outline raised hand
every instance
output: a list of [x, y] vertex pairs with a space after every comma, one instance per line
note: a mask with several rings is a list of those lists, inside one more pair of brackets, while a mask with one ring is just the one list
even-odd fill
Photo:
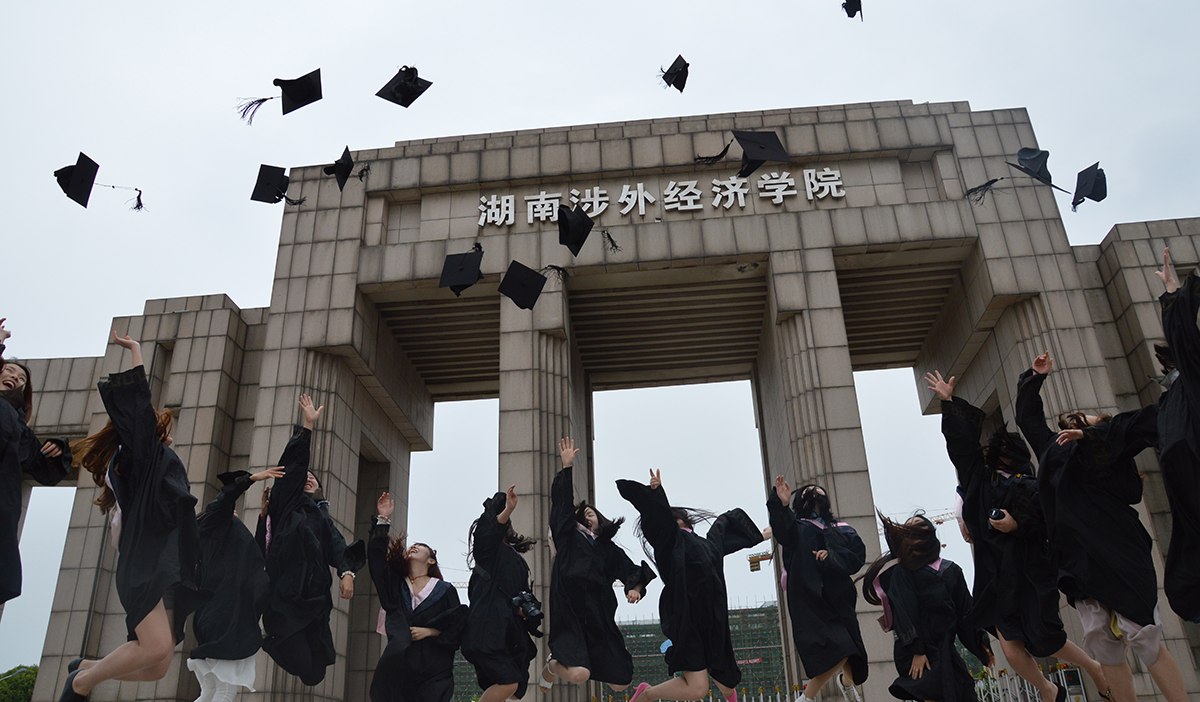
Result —
[[303, 425], [306, 428], [311, 430], [320, 416], [324, 406], [315, 407], [311, 397], [306, 394], [302, 394], [299, 399], [298, 403], [304, 416]]
[[519, 499], [515, 489], [515, 484], [509, 486], [506, 492], [506, 503], [504, 508], [497, 517], [497, 522], [501, 524], [507, 523], [511, 515], [517, 506]]
[[377, 512], [379, 516], [390, 520], [394, 512], [394, 501], [388, 492], [383, 492], [377, 501]]
[[661, 469], [657, 471], [650, 469], [650, 480], [649, 484], [651, 489], [657, 489], [662, 485], [661, 476]]
[[[251, 480], [256, 482], [268, 479], [274, 479], [283, 478], [285, 471], [284, 467], [280, 466], [271, 468], [255, 473], [250, 476]], [[264, 495], [266, 494], [266, 490], [264, 490]], [[264, 512], [266, 508], [264, 503]]]
[[[1163, 282], [1168, 293], [1175, 293], [1178, 289], [1178, 283], [1174, 273], [1173, 266], [1171, 262], [1169, 248], [1164, 248], [1163, 255], [1163, 269], [1160, 271], [1155, 271], [1155, 275]], [[0, 320], [1, 325], [3, 320]]]
[[1060, 431], [1056, 438], [1056, 442], [1061, 446], [1065, 446], [1069, 442], [1083, 439], [1084, 435], [1083, 431], [1078, 429], [1070, 429], [1066, 430]]
[[790, 487], [782, 475], [776, 477], [775, 482], [775, 491], [783, 506], [789, 506], [792, 492]]
[[953, 398], [953, 393], [956, 377], [952, 376], [949, 380], [943, 380], [939, 370], [934, 370], [932, 373], [926, 372], [925, 379], [928, 384], [928, 389], [932, 391], [943, 401], [949, 401]]
[[11, 332], [10, 332], [4, 328], [4, 324], [7, 318], [0, 318], [0, 345], [11, 336]]
[[144, 365], [139, 342], [126, 335], [122, 337], [117, 335], [113, 330], [112, 335], [114, 343], [121, 347], [131, 351], [131, 368], [135, 368]]
[[626, 592], [627, 601], [631, 604], [636, 604], [641, 601], [642, 596], [640, 591], [635, 588]]
[[559, 447], [563, 468], [573, 466], [574, 461], [579, 449], [575, 448], [575, 444], [572, 438], [562, 438], [559, 443]]
[[1034, 371], [1042, 375], [1048, 374], [1052, 368], [1053, 360], [1050, 356], [1050, 352], [1048, 350], [1035, 359], [1032, 366]]

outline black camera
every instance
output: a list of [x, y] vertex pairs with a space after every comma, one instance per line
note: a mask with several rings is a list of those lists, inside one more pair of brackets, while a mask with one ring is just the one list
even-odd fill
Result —
[[993, 508], [989, 513], [989, 519], [994, 520], [1001, 520], [1005, 518], [1004, 512], [999, 508]]
[[522, 591], [512, 598], [511, 602], [513, 606], [525, 620], [526, 627], [531, 633], [539, 627], [543, 619], [544, 615], [541, 609], [541, 603], [534, 594], [528, 591]]

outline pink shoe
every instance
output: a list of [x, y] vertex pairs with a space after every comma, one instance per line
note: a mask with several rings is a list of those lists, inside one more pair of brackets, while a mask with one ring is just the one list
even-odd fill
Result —
[[646, 683], [639, 684], [629, 702], [635, 702], [642, 693], [650, 687], [650, 684]]
[[738, 694], [736, 689], [733, 690], [733, 695], [725, 698], [727, 702], [738, 702]]

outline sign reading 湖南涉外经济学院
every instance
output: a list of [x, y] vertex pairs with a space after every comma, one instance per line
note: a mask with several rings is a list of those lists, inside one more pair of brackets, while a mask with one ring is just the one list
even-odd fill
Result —
[[[663, 211], [684, 212], [702, 210], [707, 206], [716, 209], [745, 208], [747, 197], [751, 195], [750, 179], [734, 175], [725, 179], [711, 178], [711, 197], [704, 193], [696, 180], [670, 181], [658, 196], [648, 190], [642, 182], [624, 185], [616, 202], [621, 216], [630, 216], [636, 208], [638, 216], [646, 217], [648, 205], [659, 205]], [[572, 187], [567, 193], [542, 190], [535, 195], [523, 196], [526, 223], [558, 221], [558, 207], [565, 202], [579, 206], [592, 218], [598, 217], [612, 205], [609, 192], [599, 186], [580, 190]], [[802, 173], [805, 196], [810, 200], [846, 197], [840, 171], [826, 167], [820, 170], [806, 168]], [[480, 197], [478, 225], [482, 227], [492, 225], [500, 227], [514, 225], [517, 215], [517, 195], [494, 195]], [[777, 205], [783, 204], [786, 198], [799, 196], [795, 178], [787, 171], [762, 174], [755, 182], [758, 197]]]

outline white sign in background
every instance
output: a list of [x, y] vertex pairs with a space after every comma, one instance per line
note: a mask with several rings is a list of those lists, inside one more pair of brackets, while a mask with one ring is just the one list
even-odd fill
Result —
[[[749, 179], [736, 176], [711, 180], [711, 199], [700, 189], [698, 180], [670, 181], [661, 194], [661, 206], [664, 211], [688, 212], [704, 209], [706, 205], [714, 209], [746, 208], [746, 197], [751, 194]], [[844, 198], [845, 194], [840, 171], [826, 167], [820, 170], [806, 168], [802, 173], [805, 195], [809, 201], [830, 198]], [[478, 226], [513, 226], [517, 215], [516, 196], [509, 194], [480, 196]], [[788, 171], [760, 175], [756, 183], [757, 196], [780, 206], [786, 198], [799, 196], [795, 180]], [[563, 193], [542, 190], [537, 194], [524, 197], [526, 223], [557, 221], [559, 205], [563, 202]], [[639, 182], [634, 186], [625, 183], [617, 200], [621, 216], [630, 216], [635, 207], [639, 216], [645, 216], [647, 205], [659, 204], [659, 198], [645, 188], [644, 183]], [[580, 190], [571, 188], [565, 200], [572, 205], [578, 205], [594, 219], [607, 210], [611, 203], [608, 191], [599, 187]]]

